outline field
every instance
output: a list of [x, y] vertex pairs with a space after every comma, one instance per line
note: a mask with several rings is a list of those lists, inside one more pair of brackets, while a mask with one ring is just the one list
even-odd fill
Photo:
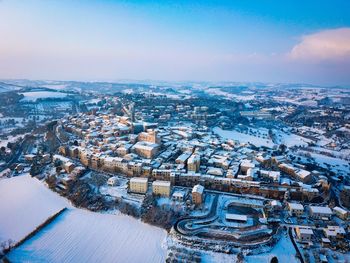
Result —
[[59, 262], [165, 262], [166, 248], [162, 248], [162, 242], [165, 242], [166, 234], [164, 230], [144, 224], [133, 218], [122, 215], [99, 214], [79, 209], [70, 209], [45, 228], [34, 237], [26, 242], [21, 246], [10, 253], [8, 257], [11, 262], [36, 261]]
[[241, 143], [250, 143], [258, 147], [263, 146], [271, 148], [275, 145], [274, 144], [271, 139], [259, 137], [252, 135], [243, 133], [233, 130], [224, 130], [218, 127], [213, 128], [214, 133], [215, 133], [219, 135], [225, 139], [230, 139], [239, 141]]
[[165, 230], [145, 224], [131, 217], [120, 215], [96, 213], [72, 207], [67, 200], [50, 191], [40, 181], [25, 175], [6, 179], [0, 180], [0, 240], [12, 239], [18, 241], [23, 238], [41, 224], [49, 217], [64, 207], [69, 207], [66, 211], [42, 229], [34, 236], [12, 251], [7, 256], [11, 262], [164, 262], [166, 257], [166, 240], [167, 234]]
[[63, 98], [67, 96], [67, 94], [59, 92], [43, 91], [36, 91], [32, 92], [26, 92], [22, 93], [24, 96], [25, 97], [21, 100], [24, 101], [30, 101], [34, 102], [38, 99], [53, 98]]
[[48, 218], [63, 208], [69, 206], [69, 202], [49, 190], [39, 181], [30, 177], [29, 174], [9, 179], [0, 179], [0, 186], [0, 242], [10, 239], [14, 241], [19, 241], [31, 232]]

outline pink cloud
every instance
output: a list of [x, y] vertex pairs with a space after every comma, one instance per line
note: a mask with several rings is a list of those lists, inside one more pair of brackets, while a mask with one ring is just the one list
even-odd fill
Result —
[[346, 60], [350, 58], [350, 28], [341, 28], [337, 29], [329, 30], [320, 31], [320, 32], [304, 36], [301, 42], [294, 46], [292, 50], [289, 52], [288, 57], [294, 60], [301, 60], [313, 62], [326, 61], [341, 61]]

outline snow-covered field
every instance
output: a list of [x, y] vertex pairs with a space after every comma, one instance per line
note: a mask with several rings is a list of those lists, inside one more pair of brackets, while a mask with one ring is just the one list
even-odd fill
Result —
[[19, 241], [31, 232], [48, 218], [63, 208], [69, 206], [69, 202], [48, 189], [39, 181], [26, 174], [26, 175], [0, 180], [0, 242], [10, 239], [14, 241]]
[[276, 138], [276, 142], [279, 144], [283, 144], [287, 146], [288, 147], [298, 146], [305, 147], [309, 145], [307, 144], [312, 142], [311, 140], [295, 134], [291, 133], [286, 133], [282, 131], [278, 130], [273, 130], [273, 132]]
[[317, 164], [324, 168], [329, 169], [336, 173], [339, 172], [349, 173], [350, 171], [350, 166], [349, 161], [344, 160], [339, 158], [330, 157], [322, 154], [309, 152], [300, 150], [297, 153], [305, 157], [305, 155], [309, 155]]
[[267, 139], [247, 134], [241, 133], [237, 131], [233, 130], [224, 130], [218, 127], [213, 128], [214, 133], [215, 133], [226, 139], [229, 139], [236, 140], [242, 143], [250, 143], [258, 147], [263, 146], [273, 148], [274, 144], [271, 139]]
[[39, 181], [26, 175], [0, 180], [0, 241], [10, 239], [17, 241], [23, 238], [41, 224], [49, 217], [64, 207], [69, 208], [51, 223], [38, 232], [35, 236], [25, 242], [7, 255], [11, 262], [144, 262], [164, 262], [166, 257], [166, 240], [167, 234], [165, 230], [145, 224], [131, 217], [120, 215], [96, 213], [72, 207], [67, 200], [48, 189]]
[[8, 136], [7, 140], [0, 140], [0, 147], [7, 147], [7, 145], [9, 142], [13, 143], [20, 139], [22, 137], [24, 137], [23, 133], [22, 135], [10, 136]]
[[43, 91], [36, 91], [32, 92], [28, 92], [20, 93], [24, 95], [24, 99], [23, 97], [22, 101], [31, 101], [35, 102], [37, 99], [52, 98], [63, 98], [67, 96], [67, 94], [59, 92]]
[[130, 217], [123, 215], [115, 215], [95, 213], [79, 209], [71, 209], [59, 216], [56, 220], [18, 248], [12, 251], [8, 256], [11, 262], [21, 262], [25, 261], [32, 262], [116, 262], [165, 262], [166, 252], [165, 242], [166, 238], [166, 232], [159, 228], [148, 225]]
[[254, 255], [245, 257], [245, 262], [250, 263], [269, 263], [274, 256], [276, 256], [277, 257], [279, 262], [285, 262], [294, 263], [301, 262], [295, 257], [296, 253], [295, 249], [289, 237], [286, 233], [283, 233], [281, 238], [271, 251], [267, 253], [263, 253], [258, 255]]

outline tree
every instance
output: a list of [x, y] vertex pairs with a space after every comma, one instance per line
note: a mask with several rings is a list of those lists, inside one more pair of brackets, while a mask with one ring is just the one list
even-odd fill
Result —
[[237, 262], [241, 262], [240, 263], [244, 261], [244, 256], [242, 252], [239, 252], [237, 255]]
[[284, 144], [280, 144], [279, 147], [279, 151], [280, 149], [281, 153], [285, 153], [285, 152], [287, 148], [288, 147]]
[[279, 262], [277, 257], [275, 256], [271, 259], [270, 263], [278, 263]]

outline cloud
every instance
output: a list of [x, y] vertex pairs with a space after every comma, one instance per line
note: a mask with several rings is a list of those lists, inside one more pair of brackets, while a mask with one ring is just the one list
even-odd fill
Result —
[[312, 62], [333, 61], [335, 62], [348, 60], [350, 57], [350, 28], [337, 28], [339, 29], [326, 30], [316, 33], [304, 36], [299, 44], [295, 45], [289, 53], [288, 57], [294, 60], [300, 60]]

